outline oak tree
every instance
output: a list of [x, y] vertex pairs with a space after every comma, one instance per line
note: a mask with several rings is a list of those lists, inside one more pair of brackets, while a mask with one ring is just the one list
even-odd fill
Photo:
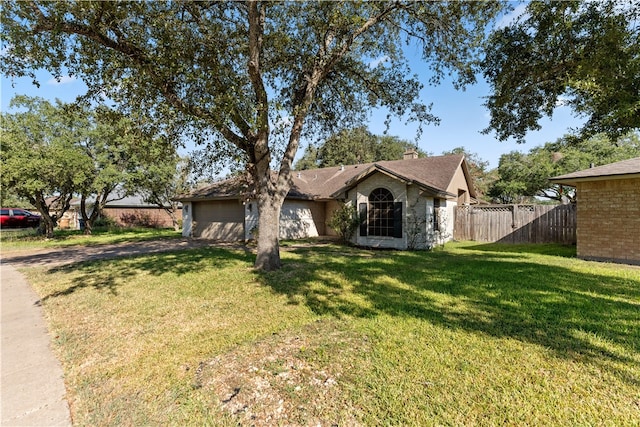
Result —
[[14, 113], [3, 112], [0, 133], [0, 160], [2, 168], [1, 180], [3, 190], [28, 200], [42, 216], [42, 227], [46, 237], [52, 237], [59, 218], [69, 209], [72, 198], [81, 185], [90, 178], [93, 170], [91, 162], [77, 142], [85, 132], [81, 115], [75, 113], [59, 101], [53, 104], [43, 99], [18, 96], [12, 100], [10, 107], [19, 110]]
[[486, 133], [494, 131], [501, 141], [513, 137], [523, 143], [527, 131], [540, 129], [540, 120], [545, 116], [551, 117], [557, 105], [568, 105], [577, 115], [587, 119], [582, 128], [574, 130], [576, 139], [583, 140], [598, 133], [607, 133], [613, 140], [640, 126], [640, 3], [626, 0], [564, 1], [535, 1], [527, 4], [526, 12], [509, 25], [495, 31], [491, 36], [483, 66], [484, 74], [493, 89], [486, 104], [492, 114]]
[[499, 177], [491, 186], [489, 193], [496, 201], [507, 203], [516, 203], [531, 198], [538, 197], [558, 201], [566, 200], [575, 201], [575, 192], [573, 188], [550, 183], [549, 178], [588, 168], [592, 165], [599, 166], [640, 156], [640, 135], [634, 132], [616, 140], [612, 140], [602, 133], [576, 144], [571, 135], [532, 149], [527, 154], [516, 151], [501, 156], [497, 170]]
[[[401, 160], [405, 151], [409, 148], [415, 148], [411, 142], [403, 140], [395, 136], [385, 135], [374, 135], [364, 127], [358, 127], [353, 129], [344, 129], [332, 135], [317, 147], [313, 145], [308, 145], [303, 156], [295, 165], [296, 170], [320, 168], [343, 165], [349, 165], [367, 163], [386, 160]], [[418, 149], [418, 154], [424, 158], [427, 154]]]
[[44, 68], [60, 75], [67, 72], [82, 77], [89, 89], [89, 95], [105, 96], [119, 104], [123, 110], [144, 112], [148, 119], [182, 130], [183, 137], [207, 144], [210, 152], [242, 156], [257, 199], [260, 229], [255, 267], [266, 270], [280, 268], [278, 215], [291, 183], [292, 165], [302, 134], [315, 135], [362, 124], [372, 107], [385, 107], [391, 114], [424, 123], [435, 120], [420, 97], [421, 83], [410, 71], [403, 49], [407, 42], [420, 51], [435, 84], [450, 73], [457, 88], [474, 81], [480, 49], [488, 25], [505, 6], [497, 2], [427, 2], [405, 1], [373, 2], [273, 2], [267, 1], [219, 2], [183, 1], [163, 2], [55, 2], [35, 1], [8, 1], [3, 4], [1, 70], [8, 75], [34, 75], [33, 69]]

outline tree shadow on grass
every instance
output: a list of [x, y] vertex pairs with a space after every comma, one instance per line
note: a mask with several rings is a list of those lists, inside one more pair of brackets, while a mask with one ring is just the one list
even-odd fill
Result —
[[640, 386], [640, 274], [625, 278], [583, 273], [557, 265], [540, 265], [512, 253], [454, 254], [443, 252], [422, 253], [356, 252], [347, 257], [301, 249], [296, 252], [306, 262], [284, 267], [281, 271], [263, 274], [260, 279], [276, 292], [287, 295], [292, 303], [303, 303], [320, 315], [368, 317], [379, 315], [416, 318], [449, 328], [481, 333], [500, 338], [512, 338], [542, 346], [551, 350], [559, 357], [588, 362], [610, 371], [628, 383]]
[[177, 275], [183, 275], [214, 266], [220, 268], [226, 268], [231, 265], [240, 262], [250, 262], [253, 256], [247, 251], [231, 250], [216, 248], [201, 248], [131, 256], [114, 259], [108, 259], [93, 261], [86, 261], [52, 268], [47, 271], [53, 273], [61, 272], [71, 273], [75, 276], [71, 285], [65, 289], [46, 295], [35, 303], [40, 305], [50, 299], [70, 295], [79, 290], [87, 288], [108, 292], [114, 295], [118, 295], [118, 287], [128, 279], [142, 272], [152, 275], [158, 276], [169, 273]]
[[[640, 273], [623, 276], [589, 274], [558, 265], [542, 265], [517, 253], [492, 251], [481, 253], [367, 251], [333, 246], [290, 249], [291, 255], [286, 255], [284, 267], [279, 271], [256, 274], [258, 280], [277, 294], [286, 295], [291, 304], [303, 304], [317, 314], [337, 317], [373, 317], [381, 315], [418, 319], [448, 328], [480, 333], [500, 338], [511, 338], [546, 347], [559, 357], [588, 362], [614, 373], [628, 383], [640, 386]], [[74, 274], [70, 286], [42, 298], [41, 302], [72, 294], [80, 289], [91, 288], [118, 294], [118, 287], [129, 278], [141, 273], [153, 275], [173, 274], [180, 275], [213, 268], [251, 268], [254, 256], [247, 251], [218, 248], [203, 248], [137, 256], [113, 260], [87, 262], [51, 269]]]

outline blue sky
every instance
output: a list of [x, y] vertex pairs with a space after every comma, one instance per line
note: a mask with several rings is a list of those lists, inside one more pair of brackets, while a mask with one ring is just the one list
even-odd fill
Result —
[[[585, 120], [574, 117], [570, 109], [562, 106], [557, 108], [552, 118], [541, 120], [542, 130], [528, 133], [525, 144], [518, 144], [514, 141], [499, 142], [492, 134], [484, 135], [479, 132], [489, 124], [489, 113], [483, 105], [483, 98], [490, 94], [489, 86], [481, 80], [475, 85], [467, 87], [465, 91], [455, 90], [449, 80], [436, 87], [427, 85], [429, 73], [426, 66], [413, 57], [409, 59], [414, 72], [419, 75], [424, 84], [421, 94], [422, 101], [426, 104], [433, 103], [432, 113], [441, 119], [440, 126], [428, 125], [423, 127], [423, 133], [417, 143], [422, 150], [437, 155], [457, 147], [463, 146], [470, 152], [477, 153], [481, 159], [488, 161], [491, 168], [497, 167], [501, 155], [515, 150], [527, 152], [532, 148], [556, 140], [566, 134], [571, 127], [579, 127]], [[38, 77], [41, 84], [39, 89], [26, 78], [11, 80], [2, 75], [0, 83], [1, 107], [3, 112], [7, 111], [11, 97], [20, 94], [43, 97], [52, 101], [57, 98], [65, 102], [71, 102], [86, 89], [81, 80], [64, 78], [59, 82], [46, 72], [39, 72]], [[393, 120], [387, 134], [414, 142], [416, 135], [417, 124], [405, 125], [402, 120]], [[385, 111], [373, 111], [367, 125], [372, 133], [380, 135], [385, 131], [384, 123], [386, 116]], [[506, 15], [497, 23], [498, 27], [506, 25], [525, 11], [526, 2], [513, 2], [514, 10]], [[304, 151], [304, 144], [298, 151], [298, 159]], [[194, 147], [186, 147], [189, 152]]]
[[[574, 117], [570, 109], [565, 106], [558, 107], [551, 119], [545, 119], [540, 123], [542, 128], [538, 131], [528, 133], [525, 144], [518, 144], [512, 140], [500, 143], [492, 134], [485, 135], [480, 133], [489, 123], [489, 112], [483, 105], [484, 98], [490, 94], [490, 88], [480, 77], [477, 84], [467, 87], [465, 91], [456, 90], [449, 80], [436, 87], [428, 85], [429, 73], [426, 66], [415, 58], [409, 58], [413, 73], [417, 73], [425, 85], [420, 95], [425, 104], [433, 103], [432, 113], [441, 119], [440, 125], [426, 125], [417, 144], [423, 151], [436, 155], [463, 145], [469, 152], [477, 153], [481, 159], [488, 161], [491, 168], [497, 167], [501, 155], [516, 150], [526, 152], [532, 148], [556, 140], [569, 132], [570, 128], [580, 126], [585, 120]], [[2, 76], [0, 83], [1, 102], [0, 106], [3, 112], [7, 111], [11, 99], [18, 94], [41, 97], [52, 101], [57, 98], [65, 102], [72, 102], [76, 96], [83, 94], [86, 87], [81, 80], [67, 77], [58, 82], [47, 72], [39, 72], [38, 77], [41, 84], [39, 88], [33, 85], [30, 79], [24, 78], [12, 80]], [[405, 125], [402, 120], [393, 120], [387, 134], [415, 142], [417, 124]], [[383, 111], [373, 111], [367, 125], [372, 133], [381, 135], [385, 130], [384, 123], [387, 113]], [[525, 2], [514, 3], [514, 10], [503, 17], [497, 26], [503, 26], [524, 12]], [[297, 159], [304, 153], [304, 145], [299, 148]], [[194, 148], [187, 147], [186, 153]]]
[[[579, 126], [582, 121], [573, 116], [571, 110], [566, 107], [557, 107], [552, 120], [545, 119], [541, 122], [542, 130], [528, 133], [525, 144], [518, 144], [513, 141], [499, 142], [492, 134], [484, 135], [479, 132], [486, 127], [489, 121], [488, 111], [483, 105], [483, 97], [489, 96], [489, 87], [484, 81], [469, 87], [464, 91], [455, 90], [450, 82], [445, 82], [436, 87], [426, 85], [422, 91], [422, 98], [425, 103], [433, 103], [432, 113], [441, 119], [440, 126], [428, 125], [423, 128], [423, 133], [417, 144], [422, 150], [436, 155], [463, 145], [468, 151], [476, 153], [492, 167], [497, 167], [500, 155], [515, 150], [526, 151], [535, 146], [554, 141], [568, 132], [569, 128]], [[76, 96], [84, 93], [85, 87], [81, 80], [65, 78], [60, 83], [47, 73], [43, 72], [39, 74], [41, 84], [39, 89], [33, 85], [30, 79], [23, 78], [12, 81], [3, 75], [1, 81], [1, 107], [3, 112], [8, 111], [9, 103], [13, 96], [20, 94], [43, 97], [52, 101], [57, 98], [66, 102], [72, 102]], [[417, 124], [406, 125], [402, 121], [394, 120], [387, 133], [411, 141], [415, 140]], [[374, 111], [368, 124], [369, 130], [375, 134], [383, 134], [386, 113], [382, 111]], [[299, 151], [299, 157], [304, 150], [303, 146]]]

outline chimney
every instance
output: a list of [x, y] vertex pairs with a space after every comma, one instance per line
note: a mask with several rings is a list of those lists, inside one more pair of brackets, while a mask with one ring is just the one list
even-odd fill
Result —
[[413, 148], [409, 148], [404, 152], [403, 156], [403, 160], [417, 159], [418, 157], [418, 152]]

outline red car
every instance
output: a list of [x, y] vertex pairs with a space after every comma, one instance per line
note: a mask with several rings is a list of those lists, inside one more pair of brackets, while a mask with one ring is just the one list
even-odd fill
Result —
[[33, 214], [23, 209], [15, 208], [0, 208], [0, 228], [17, 228], [38, 227], [41, 220], [41, 216]]

